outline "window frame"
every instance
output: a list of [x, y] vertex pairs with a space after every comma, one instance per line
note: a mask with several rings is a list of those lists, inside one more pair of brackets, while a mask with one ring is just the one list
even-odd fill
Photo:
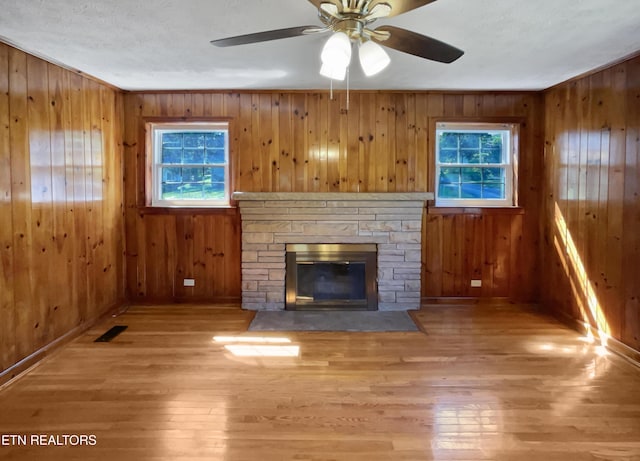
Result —
[[[520, 123], [515, 121], [466, 121], [462, 120], [448, 121], [435, 121], [434, 134], [434, 190], [435, 206], [443, 208], [462, 208], [466, 207], [481, 208], [517, 208], [517, 164]], [[450, 164], [440, 162], [440, 150], [439, 139], [440, 133], [449, 131], [479, 132], [496, 131], [507, 132], [507, 145], [503, 147], [503, 161], [499, 164], [466, 164], [462, 163]], [[445, 167], [478, 168], [495, 166], [497, 168], [505, 168], [505, 199], [476, 198], [439, 198], [441, 168]]]
[[[171, 208], [175, 209], [186, 208], [231, 208], [231, 151], [230, 146], [231, 128], [229, 119], [170, 120], [164, 119], [158, 120], [145, 120], [147, 169], [146, 174], [146, 206], [154, 208]], [[224, 163], [183, 164], [187, 166], [204, 167], [210, 166], [217, 167], [224, 166], [224, 198], [217, 200], [167, 200], [161, 198], [162, 184], [162, 166], [161, 157], [162, 153], [161, 140], [161, 134], [172, 131], [176, 132], [219, 131], [226, 131], [224, 147]]]

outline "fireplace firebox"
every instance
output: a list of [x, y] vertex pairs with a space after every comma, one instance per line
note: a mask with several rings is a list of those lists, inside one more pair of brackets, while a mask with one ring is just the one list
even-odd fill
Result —
[[377, 262], [377, 248], [375, 244], [287, 244], [286, 249], [286, 273], [285, 278], [287, 310], [320, 310], [331, 309], [354, 310], [377, 310], [377, 289], [376, 284]]

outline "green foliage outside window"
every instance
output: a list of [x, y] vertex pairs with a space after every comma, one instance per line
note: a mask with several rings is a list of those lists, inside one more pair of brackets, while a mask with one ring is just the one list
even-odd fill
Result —
[[226, 131], [200, 131], [186, 132], [172, 132], [162, 133], [161, 170], [161, 199], [166, 200], [219, 200], [225, 198], [226, 154]]
[[438, 159], [440, 166], [438, 197], [444, 199], [504, 199], [506, 194], [505, 187], [505, 169], [503, 165], [504, 161], [503, 137], [502, 133], [484, 132], [444, 131], [439, 133], [438, 142]]

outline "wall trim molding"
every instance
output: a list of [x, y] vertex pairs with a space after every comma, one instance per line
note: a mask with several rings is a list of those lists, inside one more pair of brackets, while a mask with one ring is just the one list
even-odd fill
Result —
[[0, 373], [0, 391], [13, 384], [21, 378], [41, 364], [46, 359], [54, 355], [58, 352], [66, 345], [108, 317], [118, 315], [124, 312], [129, 307], [129, 303], [122, 300], [108, 309], [105, 313], [92, 319], [87, 320], [56, 339], [27, 356]]
[[596, 340], [602, 342], [608, 350], [620, 356], [633, 365], [640, 368], [640, 352], [634, 349], [584, 321], [575, 318], [563, 312], [557, 312], [549, 310], [548, 312], [565, 325], [585, 335], [589, 332], [594, 335]]
[[511, 299], [504, 297], [421, 297], [421, 305], [429, 304], [462, 305], [485, 304], [491, 305], [506, 304], [515, 304]]

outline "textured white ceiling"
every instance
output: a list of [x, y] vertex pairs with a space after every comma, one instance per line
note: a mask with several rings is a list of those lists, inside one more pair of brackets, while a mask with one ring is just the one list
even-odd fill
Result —
[[[193, 89], [310, 89], [327, 88], [330, 82], [318, 74], [320, 50], [328, 35], [313, 35], [229, 48], [215, 48], [208, 41], [233, 35], [304, 25], [319, 25], [314, 6], [306, 0], [28, 0], [0, 0], [0, 39], [31, 53], [79, 70], [126, 90]], [[375, 24], [391, 24], [434, 37], [464, 50], [466, 54], [453, 64], [435, 63], [389, 49], [392, 64], [382, 73], [370, 78], [364, 77], [356, 60], [352, 61], [350, 87], [360, 89], [401, 89], [536, 90], [545, 88], [640, 50], [640, 0], [439, 0], [434, 3]]]

